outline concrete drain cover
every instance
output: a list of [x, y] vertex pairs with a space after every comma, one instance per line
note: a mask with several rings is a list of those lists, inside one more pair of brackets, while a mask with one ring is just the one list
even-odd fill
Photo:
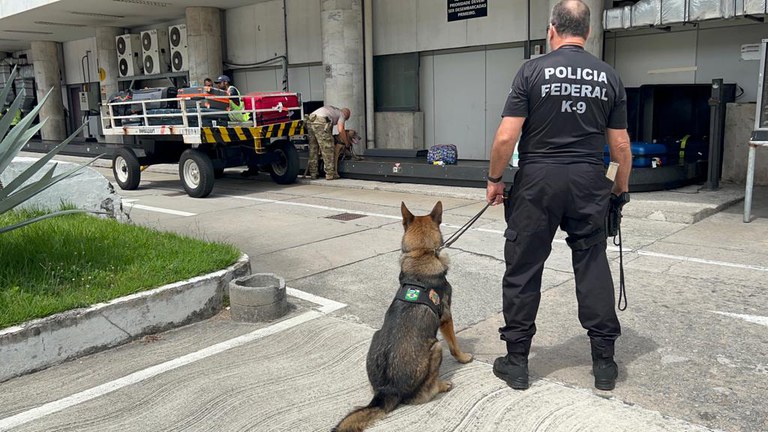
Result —
[[335, 215], [326, 217], [329, 219], [339, 220], [344, 221], [349, 221], [361, 218], [366, 217], [365, 215], [350, 213], [343, 213]]

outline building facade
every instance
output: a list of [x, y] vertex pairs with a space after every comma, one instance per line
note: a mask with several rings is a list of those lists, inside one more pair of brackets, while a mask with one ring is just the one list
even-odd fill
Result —
[[[81, 0], [0, 2], [0, 28], [11, 41], [0, 45], [11, 65], [23, 58], [28, 67], [45, 67], [48, 74], [57, 72], [34, 55], [58, 48], [62, 116], [54, 109], [50, 115], [65, 125], [42, 138], [56, 139], [85, 120], [90, 126], [83, 134], [101, 141], [98, 117], [87, 117], [77, 97], [85, 91], [92, 101], [101, 101], [130, 82], [118, 72], [111, 42], [116, 35], [185, 24], [188, 32], [184, 84], [201, 84], [202, 78], [229, 72], [241, 92], [281, 90], [300, 92], [305, 103], [347, 105], [354, 111], [349, 124], [366, 138], [360, 147], [420, 149], [435, 144], [457, 144], [461, 159], [487, 160], [511, 80], [526, 59], [544, 51], [548, 16], [553, 1], [511, 0], [498, 1], [466, 0], [221, 0], [214, 9], [196, 1], [148, 2]], [[746, 143], [756, 98], [759, 62], [747, 52], [768, 35], [768, 24], [761, 22], [762, 14], [743, 14], [744, 0], [733, 1], [733, 14], [722, 14], [718, 18], [636, 28], [630, 25], [603, 32], [604, 10], [651, 1], [587, 1], [593, 11], [593, 38], [589, 50], [616, 68], [628, 88], [652, 84], [709, 84], [716, 77], [739, 86], [738, 97], [728, 108], [723, 175], [726, 180], [741, 181], [746, 161]], [[759, 155], [757, 183], [768, 185], [768, 156]], [[168, 78], [135, 82], [139, 86], [168, 85]], [[51, 85], [44, 73], [37, 73], [47, 86]], [[470, 12], [462, 17], [457, 10]], [[719, 7], [730, 2], [716, 2]]]

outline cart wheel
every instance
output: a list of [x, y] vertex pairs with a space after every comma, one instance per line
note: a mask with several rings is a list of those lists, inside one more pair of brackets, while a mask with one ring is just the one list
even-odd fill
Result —
[[179, 174], [184, 188], [188, 195], [195, 198], [203, 198], [209, 195], [213, 189], [214, 181], [214, 170], [212, 162], [208, 155], [195, 149], [187, 149], [182, 154], [179, 161]]
[[300, 170], [298, 152], [292, 143], [288, 141], [278, 141], [269, 151], [275, 153], [276, 159], [269, 167], [270, 174], [273, 181], [278, 184], [290, 184], [295, 182]]
[[114, 177], [121, 189], [126, 190], [133, 190], [137, 189], [140, 182], [141, 174], [141, 168], [138, 159], [133, 151], [129, 148], [119, 148], [116, 152], [113, 158], [112, 168]]

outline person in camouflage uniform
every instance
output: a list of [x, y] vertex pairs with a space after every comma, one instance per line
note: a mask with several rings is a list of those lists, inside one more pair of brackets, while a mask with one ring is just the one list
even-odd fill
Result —
[[335, 146], [333, 134], [333, 129], [334, 125], [338, 127], [339, 135], [340, 139], [349, 146], [349, 138], [346, 133], [345, 125], [345, 121], [350, 118], [351, 112], [348, 108], [344, 108], [340, 109], [332, 106], [324, 106], [311, 113], [308, 117], [307, 122], [309, 138], [309, 157], [308, 166], [310, 177], [314, 179], [318, 178], [319, 174], [318, 166], [319, 162], [319, 153], [322, 153], [327, 180], [332, 180], [340, 178], [337, 170], [335, 154]]

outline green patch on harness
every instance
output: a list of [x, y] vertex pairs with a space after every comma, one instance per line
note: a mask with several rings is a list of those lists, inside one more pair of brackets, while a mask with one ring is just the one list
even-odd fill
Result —
[[421, 290], [415, 289], [408, 289], [408, 290], [405, 295], [405, 299], [409, 301], [415, 302], [419, 299], [420, 291]]

